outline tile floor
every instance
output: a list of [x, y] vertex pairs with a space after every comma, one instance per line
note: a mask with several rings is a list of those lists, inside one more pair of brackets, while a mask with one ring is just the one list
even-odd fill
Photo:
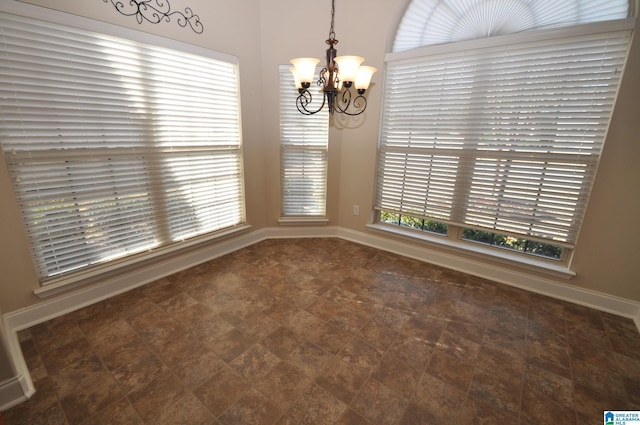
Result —
[[632, 321], [336, 239], [269, 240], [21, 332], [19, 338], [38, 393], [30, 400], [4, 413], [5, 425], [196, 424], [313, 424], [391, 425], [396, 424], [602, 424], [604, 409], [640, 409], [640, 336]]

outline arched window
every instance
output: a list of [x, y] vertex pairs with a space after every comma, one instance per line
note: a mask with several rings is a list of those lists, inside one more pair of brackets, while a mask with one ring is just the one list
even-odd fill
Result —
[[413, 1], [409, 4], [397, 31], [393, 47], [394, 52], [402, 51], [424, 46], [517, 33], [530, 30], [557, 27], [565, 27], [579, 24], [615, 20], [630, 17], [631, 6], [628, 0], [484, 0], [423, 0]]
[[375, 208], [380, 222], [442, 233], [448, 238], [446, 243], [478, 248], [465, 242], [481, 242], [569, 263], [571, 251], [575, 246], [623, 71], [635, 18], [631, 18], [631, 4], [626, 0], [412, 0], [398, 28], [392, 52], [387, 54]]

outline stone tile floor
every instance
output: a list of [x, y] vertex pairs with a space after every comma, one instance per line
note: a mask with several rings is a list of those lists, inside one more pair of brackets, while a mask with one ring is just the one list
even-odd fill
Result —
[[313, 424], [391, 425], [396, 424], [603, 424], [603, 409], [640, 410], [640, 336], [633, 321], [337, 239], [269, 240], [18, 333], [37, 392], [32, 399], [4, 413], [5, 425], [198, 424]]

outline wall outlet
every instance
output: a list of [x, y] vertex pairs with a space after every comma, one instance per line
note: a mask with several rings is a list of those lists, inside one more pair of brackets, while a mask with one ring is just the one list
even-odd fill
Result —
[[358, 215], [360, 214], [360, 209], [359, 205], [354, 205], [353, 208], [353, 215], [357, 216]]

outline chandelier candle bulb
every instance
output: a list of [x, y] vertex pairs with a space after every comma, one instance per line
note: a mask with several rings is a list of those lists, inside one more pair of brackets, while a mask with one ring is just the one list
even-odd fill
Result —
[[294, 67], [289, 68], [289, 70], [292, 74], [294, 79], [294, 83], [297, 89], [299, 89], [299, 90], [303, 88], [302, 85], [301, 81], [299, 79]]
[[305, 83], [312, 83], [314, 76], [316, 67], [320, 60], [315, 58], [297, 58], [290, 61], [294, 66], [294, 78], [298, 77], [297, 78], [300, 82], [302, 87]]
[[361, 63], [364, 62], [364, 58], [357, 56], [340, 56], [335, 58], [335, 62], [338, 67], [338, 75], [340, 80], [344, 83], [349, 82], [354, 83], [359, 68]]
[[355, 87], [359, 94], [363, 94], [368, 88], [373, 75], [377, 70], [377, 68], [370, 66], [361, 66], [358, 70], [358, 74], [356, 75], [355, 82]]

